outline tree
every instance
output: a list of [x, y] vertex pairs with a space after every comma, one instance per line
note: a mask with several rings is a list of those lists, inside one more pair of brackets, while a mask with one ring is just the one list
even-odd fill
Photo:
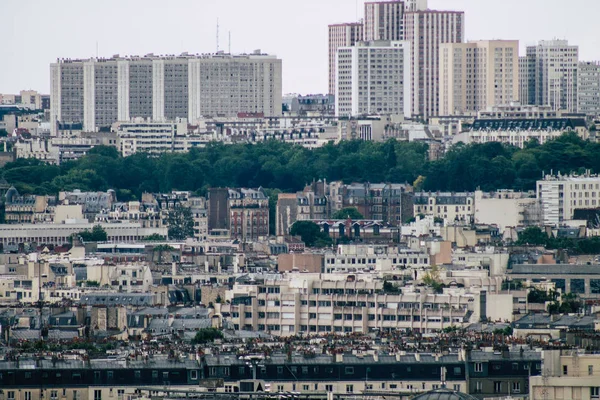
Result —
[[151, 235], [150, 235], [143, 239], [145, 241], [163, 241], [167, 239], [163, 236], [156, 233], [155, 233]]
[[198, 331], [192, 341], [193, 344], [205, 344], [210, 342], [214, 342], [214, 340], [224, 338], [223, 333], [219, 330], [215, 328], [203, 328]]
[[348, 207], [340, 210], [333, 214], [332, 219], [346, 219], [351, 218], [349, 219], [356, 220], [362, 219], [365, 217], [354, 207]]
[[521, 245], [532, 245], [536, 246], [541, 245], [546, 245], [548, 241], [548, 236], [538, 227], [528, 227], [520, 233], [516, 244]]
[[83, 242], [104, 242], [108, 240], [106, 231], [102, 227], [101, 225], [95, 225], [91, 231], [87, 230], [80, 232], [77, 234]]
[[289, 233], [293, 236], [300, 236], [302, 241], [304, 242], [307, 247], [325, 247], [330, 246], [332, 242], [331, 238], [321, 231], [320, 227], [313, 222], [309, 221], [296, 221], [292, 226]]
[[438, 267], [434, 265], [428, 272], [424, 275], [422, 280], [425, 285], [433, 288], [435, 293], [442, 293], [444, 285], [441, 281], [440, 276], [440, 272]]
[[168, 233], [170, 239], [175, 240], [184, 240], [194, 236], [194, 223], [191, 210], [190, 208], [181, 206], [169, 211], [167, 219]]

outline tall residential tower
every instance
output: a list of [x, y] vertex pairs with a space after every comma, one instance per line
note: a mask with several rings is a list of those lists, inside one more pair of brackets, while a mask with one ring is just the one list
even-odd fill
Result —
[[363, 40], [363, 22], [358, 22], [356, 23], [349, 23], [329, 25], [329, 94], [335, 94], [336, 82], [336, 60], [338, 47], [350, 47]]
[[54, 133], [58, 124], [80, 124], [85, 131], [93, 131], [108, 127], [116, 121], [127, 121], [135, 117], [149, 118], [158, 121], [185, 118], [192, 121], [202, 116], [235, 116], [239, 113], [255, 113], [278, 117], [282, 112], [282, 64], [279, 58], [257, 52], [247, 55], [231, 55], [221, 53], [210, 55], [155, 56], [151, 54], [141, 57], [114, 57], [107, 59], [93, 59], [81, 60], [61, 59], [51, 65], [51, 119]]

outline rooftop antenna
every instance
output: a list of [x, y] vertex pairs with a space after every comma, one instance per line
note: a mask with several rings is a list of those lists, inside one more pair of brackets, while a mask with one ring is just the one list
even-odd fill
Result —
[[219, 20], [217, 17], [217, 21], [216, 38], [216, 42], [217, 54], [219, 51]]
[[229, 40], [228, 53], [231, 54], [231, 31], [229, 31]]
[[99, 55], [98, 46], [98, 41], [96, 41], [96, 59], [98, 59], [98, 53]]

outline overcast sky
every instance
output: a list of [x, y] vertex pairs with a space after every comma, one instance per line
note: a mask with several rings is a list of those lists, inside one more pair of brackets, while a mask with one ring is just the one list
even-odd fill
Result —
[[[220, 49], [227, 51], [231, 31], [231, 49], [233, 53], [248, 52], [259, 49], [283, 58], [283, 88], [285, 93], [321, 93], [327, 91], [327, 25], [331, 23], [350, 22], [363, 16], [363, 1], [347, 0], [41, 0], [0, 0], [0, 14], [2, 18], [2, 56], [0, 60], [0, 93], [16, 93], [23, 88], [49, 93], [49, 64], [60, 57], [76, 58], [95, 56], [97, 42], [99, 56], [144, 54], [152, 52], [156, 54], [203, 53], [216, 51], [217, 17], [220, 22]], [[462, 10], [466, 12], [466, 40], [491, 39], [517, 39], [521, 41], [521, 54], [526, 45], [541, 39], [568, 39], [570, 43], [580, 45], [580, 60], [600, 60], [600, 36], [597, 25], [600, 8], [600, 0], [429, 0], [429, 8]]]

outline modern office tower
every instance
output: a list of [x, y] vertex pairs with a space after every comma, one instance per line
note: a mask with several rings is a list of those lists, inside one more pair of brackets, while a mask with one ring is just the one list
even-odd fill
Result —
[[367, 114], [398, 114], [408, 116], [412, 115], [410, 98], [411, 83], [410, 43], [405, 41], [377, 41], [373, 42], [361, 42], [353, 47], [345, 47], [338, 49], [336, 96], [336, 116], [351, 116]]
[[405, 39], [411, 43], [413, 80], [412, 85], [412, 113], [424, 118], [439, 115], [439, 46], [443, 43], [462, 43], [464, 39], [464, 12], [423, 10], [421, 11], [413, 11], [405, 13]]
[[257, 51], [247, 55], [232, 55], [220, 53], [211, 55], [189, 55], [185, 53], [178, 56], [155, 56], [151, 54], [141, 57], [114, 57], [107, 59], [91, 59], [81, 60], [61, 59], [51, 65], [51, 115], [53, 128], [56, 132], [57, 123], [81, 125], [85, 131], [95, 131], [101, 128], [106, 128], [116, 121], [126, 121], [136, 117], [150, 118], [159, 121], [186, 118], [191, 121], [203, 116], [237, 116], [239, 112], [263, 114], [267, 116], [280, 116], [282, 112], [282, 64], [280, 59]]
[[528, 46], [526, 55], [528, 67], [528, 76], [519, 79], [529, 82], [528, 88], [529, 94], [528, 103], [534, 105], [551, 105], [555, 111], [560, 109], [575, 112], [577, 108], [577, 89], [578, 81], [577, 77], [578, 67], [578, 46], [569, 45], [567, 40], [553, 40], [551, 41], [541, 41], [535, 46]]
[[495, 40], [493, 41], [478, 41], [466, 43], [448, 43], [440, 44], [439, 78], [440, 96], [440, 115], [463, 115], [467, 113], [473, 113], [490, 107], [509, 103], [519, 100], [519, 80], [518, 41], [507, 41]]
[[387, 1], [365, 2], [364, 41], [375, 41], [379, 40], [396, 41], [404, 39], [404, 19], [405, 3], [399, 0]]
[[349, 47], [353, 46], [358, 42], [363, 40], [363, 22], [358, 22], [356, 23], [349, 23], [329, 25], [329, 94], [334, 94], [336, 85], [336, 63], [337, 49], [341, 47]]
[[596, 116], [600, 115], [600, 62], [595, 61], [593, 62], [580, 62], [578, 72], [578, 103], [577, 112], [592, 116]]

